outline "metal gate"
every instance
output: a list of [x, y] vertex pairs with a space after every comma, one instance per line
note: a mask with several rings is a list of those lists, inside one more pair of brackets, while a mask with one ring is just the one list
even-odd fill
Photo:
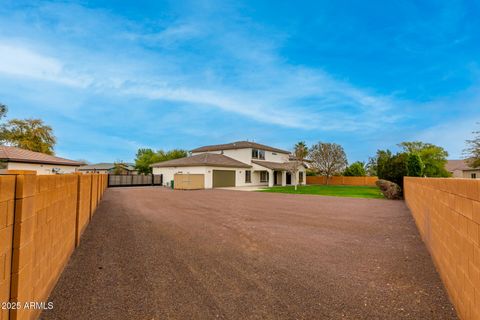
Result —
[[163, 185], [163, 174], [157, 175], [120, 175], [108, 174], [108, 187], [119, 187], [142, 186], [152, 186], [159, 185], [159, 186]]

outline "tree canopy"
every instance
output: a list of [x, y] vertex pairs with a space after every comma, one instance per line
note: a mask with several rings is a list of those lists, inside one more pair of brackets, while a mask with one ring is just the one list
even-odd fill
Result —
[[410, 153], [407, 159], [407, 170], [408, 176], [419, 177], [423, 176], [424, 165], [419, 155], [415, 153]]
[[39, 152], [52, 155], [54, 154], [54, 146], [56, 142], [56, 138], [53, 134], [53, 129], [49, 126], [44, 124], [43, 120], [37, 119], [13, 119], [8, 121], [0, 126], [0, 143], [13, 146], [28, 150]]
[[403, 149], [394, 155], [390, 150], [378, 150], [375, 158], [376, 162], [375, 168], [379, 178], [393, 182], [403, 187], [403, 176], [410, 176], [445, 177], [451, 176], [445, 168], [446, 160], [448, 153], [441, 147], [428, 143], [416, 141], [412, 142], [403, 142], [398, 145]]
[[407, 166], [406, 161], [407, 163], [408, 153], [400, 153], [394, 154], [389, 150], [378, 150], [376, 158], [377, 158], [377, 174], [379, 178], [393, 182], [403, 187], [403, 177], [408, 175]]
[[305, 159], [308, 155], [309, 151], [307, 146], [305, 142], [303, 141], [301, 141], [296, 144], [295, 143], [294, 152], [294, 156], [298, 159]]
[[412, 142], [403, 142], [398, 145], [403, 148], [403, 152], [410, 154], [417, 154], [420, 158], [424, 166], [423, 171], [423, 175], [430, 177], [448, 177], [450, 176], [449, 172], [444, 168], [447, 162], [448, 152], [441, 147], [428, 143], [417, 141]]
[[152, 173], [152, 169], [149, 165], [159, 162], [181, 158], [185, 157], [189, 154], [186, 150], [178, 149], [174, 149], [166, 152], [162, 150], [155, 151], [149, 148], [142, 148], [137, 151], [135, 162], [135, 166], [139, 173], [144, 174], [148, 174]]
[[363, 162], [357, 161], [348, 166], [345, 170], [343, 174], [345, 176], [365, 176], [366, 174], [365, 165]]

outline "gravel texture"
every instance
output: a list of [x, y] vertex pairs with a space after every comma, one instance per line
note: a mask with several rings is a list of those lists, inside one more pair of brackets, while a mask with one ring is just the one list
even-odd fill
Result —
[[220, 190], [174, 191], [158, 187], [108, 189], [98, 209], [50, 297], [55, 309], [43, 312], [42, 319], [430, 319], [456, 319], [456, 315], [428, 253], [420, 238], [411, 215], [402, 201], [345, 198]]

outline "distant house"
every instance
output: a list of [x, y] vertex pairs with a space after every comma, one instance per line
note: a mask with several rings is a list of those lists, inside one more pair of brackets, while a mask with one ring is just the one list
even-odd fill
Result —
[[[97, 164], [85, 165], [78, 168], [78, 171], [84, 173], [98, 173], [111, 174], [115, 172], [115, 163], [99, 163]], [[135, 168], [132, 164], [118, 163], [120, 164], [116, 164], [120, 167], [120, 174], [128, 175], [132, 175], [137, 174], [137, 170]]]
[[191, 150], [191, 156], [157, 163], [152, 165], [154, 174], [162, 174], [164, 183], [175, 181], [175, 176], [186, 181], [194, 178], [198, 179], [198, 188], [205, 188], [259, 186], [293, 185], [296, 181], [300, 184], [305, 184], [306, 178], [306, 170], [304, 165], [292, 159], [289, 151], [249, 141], [239, 141], [225, 144], [204, 146]]
[[76, 161], [32, 151], [10, 146], [0, 146], [0, 169], [17, 170], [36, 170], [38, 175], [54, 174], [71, 173], [75, 172], [77, 168], [83, 164], [83, 163]]
[[480, 168], [473, 168], [470, 166], [466, 160], [448, 160], [447, 164], [446, 165], [446, 169], [451, 173], [453, 177], [460, 178], [466, 178], [479, 179], [480, 177]]

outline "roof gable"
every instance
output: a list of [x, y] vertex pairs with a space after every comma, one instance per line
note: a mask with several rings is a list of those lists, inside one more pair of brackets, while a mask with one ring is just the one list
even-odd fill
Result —
[[248, 141], [239, 141], [225, 144], [212, 145], [204, 146], [191, 150], [192, 153], [201, 152], [216, 151], [236, 149], [252, 148], [281, 153], [286, 154], [290, 154], [290, 152], [285, 150], [280, 149], [257, 143]]
[[7, 162], [15, 162], [47, 164], [78, 166], [82, 165], [82, 163], [78, 161], [71, 160], [42, 153], [32, 151], [10, 146], [0, 146], [0, 160]]
[[213, 166], [224, 167], [247, 168], [252, 167], [249, 165], [224, 155], [211, 153], [203, 153], [197, 155], [171, 160], [161, 162], [157, 163], [151, 165], [151, 167], [177, 167], [200, 166]]

